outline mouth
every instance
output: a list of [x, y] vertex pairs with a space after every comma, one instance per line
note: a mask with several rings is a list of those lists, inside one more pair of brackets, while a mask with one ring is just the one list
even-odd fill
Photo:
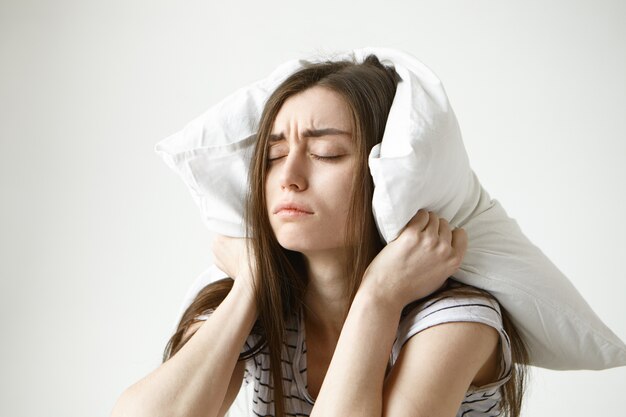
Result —
[[274, 214], [279, 217], [284, 218], [299, 218], [313, 215], [313, 212], [307, 207], [299, 204], [291, 203], [280, 204], [274, 211]]
[[313, 212], [308, 206], [294, 202], [286, 202], [278, 205], [274, 210], [274, 214], [313, 214]]
[[283, 208], [278, 210], [275, 214], [279, 217], [284, 218], [297, 218], [309, 216], [313, 214], [313, 213], [293, 208]]

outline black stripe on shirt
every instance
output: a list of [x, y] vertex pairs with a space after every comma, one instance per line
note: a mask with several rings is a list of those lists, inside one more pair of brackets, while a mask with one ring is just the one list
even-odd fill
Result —
[[429, 316], [438, 312], [445, 310], [454, 308], [467, 307], [471, 307], [473, 306], [489, 308], [495, 312], [500, 316], [500, 314], [497, 309], [496, 310], [493, 306], [479, 303], [472, 303], [468, 304], [460, 304], [451, 306], [443, 307], [435, 311], [428, 313], [420, 319], [424, 319]]

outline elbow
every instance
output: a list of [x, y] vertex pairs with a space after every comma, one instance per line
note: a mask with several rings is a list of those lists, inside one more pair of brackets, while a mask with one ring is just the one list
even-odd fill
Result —
[[113, 407], [110, 417], [127, 417], [131, 415], [128, 404], [128, 400], [126, 397], [126, 389], [118, 398]]
[[141, 381], [124, 390], [117, 400], [109, 417], [181, 417], [193, 415], [186, 410], [178, 409], [178, 403], [172, 399], [168, 400], [162, 396], [157, 399], [144, 391]]
[[144, 413], [139, 410], [137, 406], [137, 400], [136, 396], [132, 391], [132, 386], [122, 392], [115, 403], [112, 411], [110, 417], [142, 417]]
[[145, 402], [142, 402], [140, 397], [136, 391], [133, 385], [123, 391], [116, 402], [111, 413], [110, 417], [156, 417], [159, 415], [152, 412], [149, 408]]

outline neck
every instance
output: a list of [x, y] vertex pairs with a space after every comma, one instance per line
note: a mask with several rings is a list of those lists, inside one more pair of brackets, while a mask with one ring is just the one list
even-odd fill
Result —
[[307, 330], [329, 343], [337, 343], [345, 318], [349, 309], [348, 278], [346, 274], [346, 253], [333, 252], [309, 253], [304, 254], [308, 277], [308, 284], [305, 296], [305, 320], [307, 324]]

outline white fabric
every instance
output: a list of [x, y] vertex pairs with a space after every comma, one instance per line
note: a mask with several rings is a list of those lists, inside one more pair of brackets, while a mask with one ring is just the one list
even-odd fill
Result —
[[[447, 219], [453, 227], [464, 227], [469, 237], [468, 250], [461, 267], [455, 276], [459, 281], [490, 291], [510, 314], [529, 347], [532, 365], [553, 369], [601, 369], [626, 365], [626, 346], [596, 315], [571, 283], [543, 253], [525, 237], [514, 219], [509, 218], [502, 206], [484, 190], [470, 166], [457, 121], [440, 81], [426, 66], [407, 53], [390, 48], [363, 48], [336, 55], [331, 59], [354, 58], [361, 63], [368, 54], [375, 54], [384, 65], [393, 65], [402, 79], [398, 85], [381, 143], [373, 148], [369, 156], [369, 167], [375, 186], [372, 205], [377, 226], [382, 237], [388, 242], [394, 239], [419, 208], [430, 210]], [[213, 231], [230, 236], [243, 236], [243, 203], [247, 185], [247, 175], [261, 112], [268, 97], [282, 81], [305, 64], [303, 60], [291, 60], [281, 65], [266, 78], [238, 90], [189, 123], [183, 130], [157, 143], [155, 150], [173, 170], [181, 176], [201, 210], [205, 224]], [[313, 62], [326, 59], [314, 57], [307, 60]]]

